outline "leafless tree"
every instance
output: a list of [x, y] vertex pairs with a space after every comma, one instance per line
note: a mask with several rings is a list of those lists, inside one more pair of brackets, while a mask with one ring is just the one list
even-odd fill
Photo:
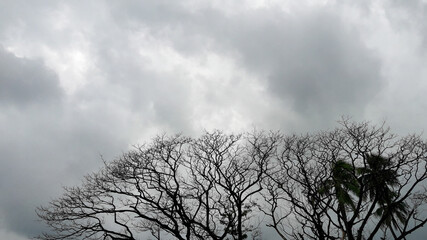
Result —
[[280, 135], [276, 134], [255, 133], [242, 135], [227, 135], [217, 131], [195, 139], [179, 136], [170, 137], [162, 136], [155, 138], [151, 144], [139, 147], [125, 154], [116, 160], [105, 164], [103, 169], [86, 177], [82, 185], [77, 187], [65, 188], [65, 193], [45, 207], [38, 207], [37, 212], [39, 217], [51, 227], [52, 232], [39, 236], [40, 239], [138, 239], [142, 232], [151, 232], [154, 237], [158, 239], [164, 236], [182, 240], [197, 239], [246, 239], [255, 228], [250, 220], [254, 213], [256, 196], [262, 189], [261, 183], [269, 169], [271, 159], [275, 152]]
[[41, 239], [139, 239], [143, 232], [151, 233], [155, 239], [201, 239], [228, 240], [259, 239], [262, 223], [273, 228], [282, 239], [403, 239], [426, 224], [427, 190], [425, 185], [427, 177], [427, 143], [416, 135], [399, 138], [383, 125], [376, 127], [366, 123], [354, 123], [344, 119], [338, 129], [315, 134], [283, 136], [279, 133], [267, 133], [263, 132], [234, 135], [228, 135], [218, 131], [207, 133], [198, 138], [158, 136], [152, 143], [138, 147], [104, 166], [99, 172], [88, 175], [80, 186], [67, 188], [62, 196], [37, 209], [38, 216], [51, 227], [52, 231], [38, 237]]
[[427, 192], [425, 187], [427, 176], [427, 143], [416, 135], [399, 138], [383, 125], [376, 127], [366, 123], [354, 123], [348, 120], [342, 120], [341, 127], [334, 130], [311, 135], [299, 136], [295, 135], [284, 138], [277, 153], [276, 170], [268, 173], [269, 177], [264, 180], [265, 190], [263, 194], [267, 205], [262, 210], [270, 219], [269, 226], [275, 229], [282, 239], [389, 239], [402, 239], [423, 226], [427, 220], [426, 208]]

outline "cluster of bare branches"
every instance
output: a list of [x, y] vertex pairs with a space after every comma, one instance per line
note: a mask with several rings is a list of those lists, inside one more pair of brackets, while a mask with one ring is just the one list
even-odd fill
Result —
[[365, 123], [354, 123], [344, 120], [340, 127], [332, 131], [300, 136], [285, 136], [279, 133], [263, 132], [234, 135], [228, 135], [218, 131], [207, 133], [196, 139], [179, 136], [155, 138], [151, 144], [136, 148], [104, 166], [99, 172], [86, 176], [81, 186], [66, 188], [63, 195], [46, 206], [37, 208], [38, 216], [51, 227], [52, 231], [38, 237], [42, 239], [139, 239], [142, 232], [151, 232], [153, 238], [196, 239], [260, 239], [261, 226], [271, 227], [283, 239], [382, 239], [389, 238], [402, 239], [423, 226], [427, 220], [426, 209], [427, 143], [415, 134], [399, 139], [383, 126], [375, 127]]
[[416, 135], [398, 138], [382, 125], [378, 127], [371, 126], [367, 123], [354, 123], [342, 120], [341, 127], [334, 130], [313, 135], [285, 137], [278, 152], [276, 172], [268, 173], [269, 177], [265, 182], [267, 191], [263, 194], [269, 207], [264, 209], [264, 213], [271, 218], [269, 225], [275, 229], [282, 239], [390, 239], [402, 239], [423, 226], [427, 220], [426, 208], [427, 148], [426, 142]]
[[157, 137], [151, 145], [140, 147], [105, 165], [104, 169], [98, 173], [87, 176], [82, 187], [66, 188], [64, 196], [51, 202], [48, 207], [39, 207], [37, 213], [54, 231], [39, 237], [42, 239], [137, 239], [137, 234], [146, 231], [152, 232], [154, 237], [160, 238], [160, 230], [177, 239], [244, 239], [257, 232], [252, 224], [248, 224], [252, 211], [256, 210], [255, 195], [262, 190], [261, 183], [266, 176], [269, 162], [273, 155], [279, 138], [278, 134], [227, 135], [218, 131], [211, 133], [207, 133], [196, 140], [180, 136], [168, 137]]

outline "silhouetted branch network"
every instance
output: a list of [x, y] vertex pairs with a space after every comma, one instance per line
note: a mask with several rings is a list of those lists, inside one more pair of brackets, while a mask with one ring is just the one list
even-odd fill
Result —
[[263, 226], [271, 227], [283, 239], [402, 239], [422, 227], [427, 221], [426, 209], [427, 143], [416, 135], [398, 138], [384, 126], [372, 126], [366, 122], [356, 123], [343, 119], [337, 129], [314, 134], [286, 136], [280, 133], [257, 132], [234, 135], [225, 134], [220, 131], [208, 132], [197, 138], [190, 138], [179, 135], [173, 136], [158, 136], [149, 144], [138, 147], [111, 162], [107, 162], [100, 171], [86, 176], [81, 186], [66, 188], [62, 196], [37, 209], [37, 214], [52, 230], [37, 238], [43, 239], [140, 239], [143, 233], [150, 233], [154, 239], [237, 239], [260, 239]]

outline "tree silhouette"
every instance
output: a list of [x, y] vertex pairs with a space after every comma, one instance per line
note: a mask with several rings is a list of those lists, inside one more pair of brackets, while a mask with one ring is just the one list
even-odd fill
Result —
[[385, 238], [389, 235], [396, 239], [402, 239], [426, 224], [427, 218], [423, 212], [427, 200], [425, 184], [427, 177], [427, 143], [415, 134], [399, 139], [384, 126], [371, 126], [367, 123], [354, 123], [344, 119], [341, 123], [341, 127], [334, 130], [311, 135], [286, 137], [280, 147], [277, 156], [277, 170], [270, 173], [266, 183], [270, 191], [263, 195], [269, 207], [266, 213], [270, 218], [270, 227], [274, 228], [282, 239], [366, 239]]
[[354, 174], [354, 170], [351, 164], [347, 163], [343, 160], [339, 160], [332, 165], [331, 172], [332, 174], [331, 179], [326, 180], [323, 184], [324, 184], [323, 188], [319, 189], [321, 194], [331, 194], [331, 190], [336, 197], [341, 210], [344, 214], [346, 211], [346, 207], [351, 207], [354, 211], [355, 207], [353, 198], [351, 194], [359, 195], [360, 189], [357, 179]]
[[274, 229], [281, 239], [331, 239], [368, 240], [393, 238], [402, 240], [425, 225], [427, 218], [425, 212], [427, 205], [427, 142], [415, 135], [399, 138], [383, 125], [374, 127], [365, 122], [355, 123], [344, 119], [339, 128], [314, 134], [284, 136], [279, 133], [258, 132], [234, 135], [218, 131], [208, 132], [197, 138], [190, 138], [179, 135], [170, 137], [164, 136], [156, 137], [151, 143], [135, 148], [113, 161], [106, 162], [100, 171], [87, 175], [80, 186], [66, 188], [62, 196], [37, 209], [38, 216], [53, 230], [37, 238], [46, 239], [142, 239], [144, 232], [151, 233], [155, 239], [171, 238], [183, 240], [202, 239], [227, 240], [260, 239], [261, 227], [265, 225]]
[[395, 231], [390, 227], [398, 228], [400, 224], [405, 222], [409, 207], [404, 200], [396, 202], [395, 199], [399, 197], [399, 194], [393, 189], [399, 186], [399, 182], [397, 169], [393, 168], [394, 165], [392, 160], [378, 155], [366, 154], [365, 158], [366, 160], [366, 166], [357, 170], [360, 172], [360, 178], [364, 185], [367, 193], [372, 202], [378, 204], [379, 206], [375, 212], [375, 215], [381, 219], [381, 223], [377, 226], [385, 226], [389, 227], [394, 237], [397, 238]]
[[159, 239], [161, 230], [164, 236], [182, 240], [197, 239], [235, 239], [242, 240], [254, 234], [255, 226], [251, 220], [255, 206], [253, 202], [255, 195], [262, 190], [261, 182], [264, 177], [279, 136], [275, 134], [263, 134], [227, 135], [217, 131], [212, 133], [206, 133], [197, 140], [177, 135], [173, 137], [159, 136], [149, 145], [142, 146], [105, 165], [101, 171], [87, 176], [81, 186], [66, 188], [63, 196], [53, 201], [46, 207], [39, 207], [37, 211], [39, 217], [47, 223], [53, 231], [38, 237], [42, 239], [136, 239], [141, 238], [141, 232], [149, 232]]

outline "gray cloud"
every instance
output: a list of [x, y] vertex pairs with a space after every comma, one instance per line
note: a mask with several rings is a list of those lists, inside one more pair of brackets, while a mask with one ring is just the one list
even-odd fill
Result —
[[[260, 80], [266, 82], [270, 92], [287, 104], [291, 103], [295, 111], [303, 119], [311, 119], [304, 127], [316, 123], [317, 127], [332, 123], [342, 115], [362, 115], [366, 106], [377, 96], [383, 84], [380, 59], [369, 49], [361, 39], [353, 24], [328, 8], [323, 8], [292, 14], [288, 14], [278, 10], [270, 9], [261, 11], [249, 12], [228, 16], [218, 10], [206, 8], [197, 13], [189, 12], [185, 15], [179, 7], [172, 14], [170, 9], [174, 6], [156, 5], [157, 16], [153, 17], [128, 11], [128, 17], [140, 20], [142, 25], [147, 24], [157, 38], [170, 40], [175, 48], [184, 54], [194, 55], [207, 51], [217, 51], [233, 57], [243, 69], [258, 76]], [[146, 9], [144, 5], [139, 8]]]
[[[45, 66], [42, 61], [18, 57], [0, 47], [0, 130], [2, 134], [0, 141], [0, 150], [2, 154], [0, 161], [0, 191], [7, 194], [1, 194], [0, 201], [1, 222], [10, 230], [22, 233], [30, 233], [39, 232], [42, 228], [35, 222], [34, 207], [41, 202], [45, 193], [52, 192], [47, 190], [50, 180], [43, 174], [53, 174], [46, 168], [52, 163], [50, 158], [60, 153], [55, 151], [55, 135], [50, 135], [49, 130], [56, 124], [55, 119], [59, 113], [55, 111], [62, 104], [63, 92], [59, 85], [58, 76], [50, 69]], [[62, 164], [56, 164], [59, 168]], [[59, 178], [60, 174], [55, 176]]]
[[127, 123], [126, 118], [127, 111], [122, 111], [114, 106], [110, 109], [106, 103], [100, 105], [95, 97], [85, 99], [86, 103], [65, 95], [63, 90], [59, 85], [59, 80], [55, 72], [46, 68], [41, 61], [17, 57], [3, 50], [0, 53], [0, 130], [1, 134], [0, 143], [0, 151], [2, 155], [0, 159], [0, 212], [0, 230], [3, 228], [32, 238], [46, 228], [38, 222], [34, 211], [36, 207], [45, 203], [52, 197], [60, 193], [62, 185], [69, 185], [78, 184], [83, 175], [102, 166], [101, 155], [108, 159], [112, 159], [126, 149], [130, 143], [128, 138], [133, 134], [131, 129], [126, 129]]
[[0, 206], [2, 218], [2, 224], [8, 229], [32, 237], [44, 229], [35, 216], [35, 207], [47, 202], [52, 197], [60, 193], [62, 185], [71, 185], [79, 183], [83, 175], [98, 168], [102, 164], [100, 154], [104, 155], [106, 159], [111, 159], [127, 147], [128, 143], [119, 135], [127, 133], [121, 133], [115, 120], [100, 112], [94, 113], [83, 111], [75, 111], [69, 106], [62, 105], [61, 108], [48, 108], [42, 106], [19, 112], [14, 109], [2, 109], [0, 130], [2, 134], [0, 141], [0, 150], [2, 154], [0, 161], [0, 191], [8, 194], [0, 194]]
[[31, 60], [17, 57], [1, 48], [0, 49], [0, 103], [22, 105], [45, 102], [60, 101], [62, 93], [59, 83], [58, 78], [53, 71], [45, 67], [43, 63], [39, 60]]
[[270, 91], [286, 102], [292, 102], [295, 110], [304, 118], [313, 118], [310, 124], [331, 122], [343, 114], [361, 115], [365, 106], [374, 98], [382, 84], [379, 59], [363, 44], [356, 31], [351, 31], [352, 27], [336, 14], [322, 10], [308, 13], [303, 13], [297, 17], [268, 13], [268, 17], [249, 17], [249, 21], [243, 24], [241, 32], [237, 32], [233, 48], [242, 50], [238, 53], [243, 55], [243, 64], [246, 64], [248, 69], [258, 69], [266, 72]]
[[427, 47], [427, 26], [425, 23], [427, 20], [427, 2], [420, 0], [412, 0], [404, 1], [392, 0], [389, 4], [389, 11], [387, 11], [387, 16], [389, 20], [393, 22], [393, 26], [397, 27], [397, 30], [404, 31], [415, 31], [415, 36], [422, 38], [421, 43], [419, 49], [425, 57], [427, 55], [426, 51]]

